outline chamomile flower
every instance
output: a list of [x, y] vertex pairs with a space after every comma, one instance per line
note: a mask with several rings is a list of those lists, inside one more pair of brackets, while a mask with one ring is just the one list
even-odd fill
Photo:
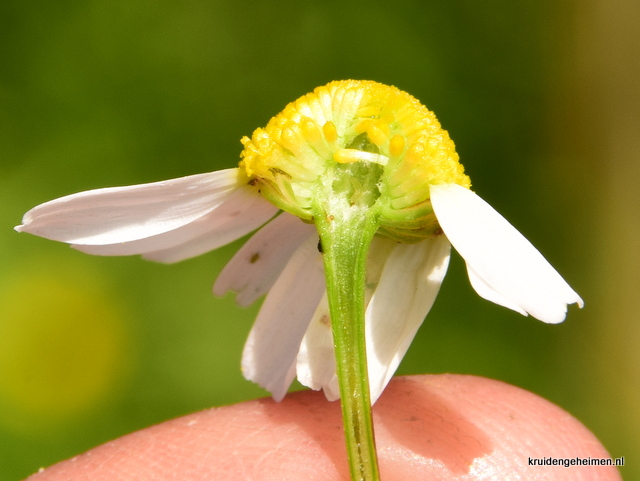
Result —
[[[245, 376], [271, 391], [276, 399], [281, 399], [296, 376], [303, 384], [315, 389], [323, 389], [330, 400], [339, 397], [323, 265], [311, 208], [315, 186], [331, 164], [352, 166], [361, 164], [377, 170], [375, 207], [383, 220], [367, 257], [365, 327], [372, 398], [376, 400], [390, 379], [434, 301], [447, 268], [451, 243], [466, 261], [470, 282], [480, 297], [551, 324], [565, 319], [567, 303], [583, 305], [582, 300], [531, 244], [497, 212], [472, 191], [446, 132], [441, 129], [433, 114], [404, 92], [372, 82], [333, 82], [291, 104], [264, 129], [258, 129], [251, 139], [245, 138], [241, 167], [149, 184], [92, 190], [56, 199], [31, 209], [16, 230], [67, 243], [84, 252], [102, 256], [139, 255], [154, 261], [172, 263], [208, 252], [246, 235], [266, 223], [235, 255], [220, 275], [213, 289], [216, 296], [235, 291], [237, 303], [245, 307], [267, 294], [244, 351], [242, 366]], [[351, 196], [360, 195], [357, 176], [349, 176]]]
[[95, 255], [140, 255], [151, 260], [169, 263], [193, 257], [227, 244], [259, 228], [222, 271], [213, 289], [216, 296], [235, 291], [237, 303], [246, 306], [267, 295], [243, 351], [242, 368], [244, 376], [269, 390], [277, 401], [283, 398], [294, 378], [334, 400], [342, 395], [346, 434], [363, 429], [349, 444], [353, 478], [376, 479], [375, 454], [367, 406], [378, 398], [394, 373], [434, 301], [447, 270], [451, 244], [466, 261], [470, 282], [480, 297], [548, 323], [558, 323], [565, 319], [568, 304], [584, 302], [540, 254], [513, 226], [470, 189], [470, 184], [447, 132], [443, 130], [433, 114], [406, 92], [370, 81], [338, 81], [319, 88], [287, 106], [263, 128], [242, 139], [244, 147], [238, 168], [143, 185], [93, 190], [53, 200], [28, 211], [17, 230], [70, 244], [78, 250]]

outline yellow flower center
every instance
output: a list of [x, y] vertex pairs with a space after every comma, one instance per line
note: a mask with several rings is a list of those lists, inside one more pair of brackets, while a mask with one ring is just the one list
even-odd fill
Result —
[[371, 81], [333, 81], [291, 103], [279, 114], [270, 120], [266, 127], [257, 129], [251, 139], [244, 137], [240, 166], [246, 173], [252, 183], [258, 185], [265, 196], [281, 208], [310, 221], [314, 186], [320, 177], [337, 164], [377, 164], [381, 166], [378, 184], [381, 222], [381, 233], [406, 242], [421, 239], [436, 232], [437, 226], [429, 202], [429, 185], [454, 182], [469, 189], [470, 184], [447, 132], [442, 129], [434, 114], [412, 96], [396, 88]]

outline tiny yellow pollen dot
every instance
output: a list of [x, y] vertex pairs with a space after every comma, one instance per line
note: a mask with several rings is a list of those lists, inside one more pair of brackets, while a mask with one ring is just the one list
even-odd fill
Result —
[[356, 132], [361, 133], [367, 132], [369, 128], [373, 125], [373, 120], [369, 118], [365, 118], [365, 119], [359, 122], [355, 128]]
[[299, 148], [302, 144], [300, 141], [300, 126], [293, 124], [289, 124], [282, 132], [281, 141], [285, 148], [295, 153], [297, 152]]
[[403, 154], [405, 146], [405, 138], [400, 135], [395, 135], [390, 139], [389, 152], [391, 157], [396, 158], [400, 157]]
[[390, 135], [388, 125], [384, 120], [380, 119], [376, 121], [367, 117], [357, 125], [355, 130], [359, 133], [366, 133], [369, 140], [377, 146], [382, 146], [386, 144]]
[[383, 145], [388, 141], [388, 137], [379, 127], [372, 123], [367, 130], [367, 134], [370, 140], [375, 144], [379, 146]]
[[358, 116], [359, 116], [363, 118], [368, 117], [375, 117], [379, 114], [380, 110], [380, 107], [375, 105], [371, 105], [369, 106], [363, 107], [358, 110]]
[[314, 120], [308, 117], [303, 117], [301, 120], [302, 133], [306, 140], [311, 143], [318, 143], [321, 139], [321, 134], [319, 130], [318, 126]]
[[425, 146], [421, 143], [414, 143], [408, 150], [405, 159], [409, 165], [413, 166], [420, 164], [422, 160], [425, 155]]
[[337, 141], [338, 136], [336, 127], [334, 123], [330, 121], [327, 121], [323, 126], [323, 131], [325, 138], [329, 143], [333, 143]]

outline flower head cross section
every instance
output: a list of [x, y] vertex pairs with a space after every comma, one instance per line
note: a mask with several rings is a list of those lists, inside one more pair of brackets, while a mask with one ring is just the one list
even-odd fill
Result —
[[235, 168], [149, 184], [93, 190], [64, 197], [42, 204], [27, 212], [16, 230], [71, 244], [76, 250], [104, 256], [137, 255], [159, 262], [172, 263], [208, 252], [259, 229], [227, 264], [215, 283], [214, 294], [221, 296], [232, 290], [239, 305], [246, 306], [267, 294], [245, 346], [241, 363], [244, 376], [269, 390], [277, 401], [283, 398], [294, 378], [313, 389], [323, 389], [328, 400], [340, 398], [334, 334], [322, 252], [332, 248], [330, 240], [358, 234], [332, 231], [334, 224], [357, 225], [354, 229], [370, 232], [364, 277], [364, 329], [371, 400], [375, 402], [391, 378], [434, 301], [447, 270], [451, 244], [465, 260], [472, 288], [485, 299], [548, 323], [563, 322], [569, 303], [584, 303], [536, 249], [498, 213], [472, 191], [448, 133], [441, 128], [434, 115], [411, 96], [395, 88], [368, 81], [337, 81], [320, 88], [292, 103], [250, 138], [243, 138], [242, 162]]

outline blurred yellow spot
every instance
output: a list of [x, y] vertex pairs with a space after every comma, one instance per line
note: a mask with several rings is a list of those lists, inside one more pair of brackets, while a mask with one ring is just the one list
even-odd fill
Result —
[[129, 342], [121, 315], [98, 286], [92, 285], [89, 277], [83, 282], [61, 280], [59, 271], [48, 275], [25, 276], [5, 282], [0, 291], [0, 424], [25, 434], [36, 431], [46, 431], [68, 421], [70, 417], [82, 414], [113, 396], [113, 390], [125, 371]]

